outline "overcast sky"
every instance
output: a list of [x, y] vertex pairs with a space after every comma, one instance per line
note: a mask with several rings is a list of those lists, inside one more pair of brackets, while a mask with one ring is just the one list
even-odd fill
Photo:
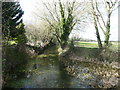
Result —
[[[24, 13], [24, 14], [23, 18], [25, 23], [31, 23], [35, 24], [37, 20], [35, 20], [35, 18], [33, 16], [33, 11], [34, 11], [36, 7], [35, 7], [38, 2], [39, 1], [40, 8], [41, 10], [41, 14], [44, 10], [44, 9], [41, 1], [48, 2], [48, 1], [51, 2], [53, 1], [51, 0], [21, 0], [20, 3], [23, 9]], [[110, 34], [111, 32], [110, 40], [115, 41], [119, 40], [118, 39], [118, 9], [116, 9], [113, 13], [111, 19], [111, 29]], [[96, 40], [95, 29], [94, 30], [94, 25], [90, 23], [87, 24], [89, 25], [85, 28], [84, 32], [76, 33], [77, 36], [90, 39]], [[104, 36], [102, 32], [100, 32], [101, 36], [101, 39], [104, 40]], [[61, 1], [65, 1], [67, 0], [63, 0]], [[76, 0], [79, 1], [81, 0]]]

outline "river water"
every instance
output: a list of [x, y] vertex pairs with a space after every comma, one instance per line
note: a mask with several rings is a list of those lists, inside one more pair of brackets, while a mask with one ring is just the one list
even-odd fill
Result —
[[61, 61], [57, 55], [53, 54], [49, 54], [45, 55], [40, 55], [36, 57], [33, 58], [27, 62], [28, 63], [24, 65], [23, 63], [22, 68], [20, 64], [20, 67], [16, 68], [16, 72], [13, 75], [11, 80], [7, 82], [6, 87], [19, 88], [90, 88], [97, 85], [98, 86], [102, 84], [102, 83], [97, 81], [98, 75], [94, 73], [94, 71], [89, 68], [91, 66], [86, 66], [84, 67], [82, 62], [82, 66], [81, 64], [77, 64], [72, 66], [66, 64]]

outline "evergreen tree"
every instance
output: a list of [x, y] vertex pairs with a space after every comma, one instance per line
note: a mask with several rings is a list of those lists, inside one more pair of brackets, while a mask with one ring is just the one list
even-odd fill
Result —
[[22, 42], [26, 40], [24, 33], [25, 33], [24, 25], [23, 23], [22, 16], [24, 13], [21, 8], [20, 4], [17, 2], [3, 2], [2, 5], [2, 31], [3, 39], [8, 41], [13, 40], [17, 41], [17, 43], [21, 43], [22, 40]]

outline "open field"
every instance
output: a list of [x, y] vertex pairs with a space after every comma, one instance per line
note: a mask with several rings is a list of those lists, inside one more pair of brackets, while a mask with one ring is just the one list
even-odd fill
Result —
[[83, 47], [90, 48], [98, 48], [97, 42], [75, 42], [75, 46]]
[[[75, 46], [78, 47], [91, 48], [98, 48], [98, 46], [97, 42], [75, 42]], [[110, 42], [111, 44], [109, 48], [111, 49], [109, 50], [116, 51], [117, 50], [118, 52], [118, 47], [120, 46], [119, 42]]]

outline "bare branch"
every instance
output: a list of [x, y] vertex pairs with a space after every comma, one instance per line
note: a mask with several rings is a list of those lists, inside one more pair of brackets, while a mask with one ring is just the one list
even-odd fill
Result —
[[98, 10], [98, 5], [96, 1], [95, 0], [96, 5], [96, 9], [98, 12], [101, 18], [104, 25], [104, 27], [105, 25], [106, 27], [105, 22], [101, 13], [99, 9]]
[[100, 23], [98, 16], [96, 16], [97, 21], [99, 26], [104, 34], [105, 34], [105, 32]]
[[113, 2], [110, 0], [110, 1], [113, 7]]
[[[110, 11], [110, 15], [114, 10], [115, 6], [118, 2], [118, 0], [116, 0], [112, 5]], [[117, 6], [117, 8], [118, 8], [118, 7]]]
[[54, 4], [55, 8], [55, 13], [58, 20], [59, 23], [60, 21], [60, 19], [58, 14], [57, 11], [56, 3]]
[[[44, 4], [46, 8], [49, 12], [54, 20], [56, 21], [56, 20], [53, 14], [45, 3], [42, 4]], [[49, 3], [48, 2], [48, 4], [49, 4]]]
[[107, 1], [105, 0], [104, 0], [104, 4], [106, 12], [106, 14], [108, 14], [108, 10], [109, 11], [107, 7], [107, 3], [106, 5]]

